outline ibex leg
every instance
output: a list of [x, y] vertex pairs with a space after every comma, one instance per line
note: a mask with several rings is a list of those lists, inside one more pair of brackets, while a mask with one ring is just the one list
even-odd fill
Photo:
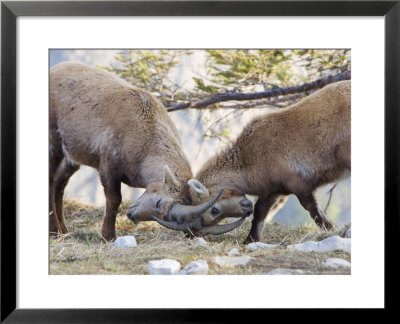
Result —
[[255, 242], [260, 240], [267, 219], [272, 219], [275, 214], [281, 209], [287, 200], [287, 196], [274, 194], [264, 198], [259, 197], [255, 205], [252, 223], [251, 229], [249, 234], [244, 243], [246, 244], [251, 242]]
[[54, 180], [56, 171], [61, 162], [63, 158], [61, 147], [56, 147], [50, 143], [49, 154], [49, 231], [51, 235], [55, 235], [60, 232], [60, 228], [57, 216], [55, 204], [55, 199]]
[[298, 198], [303, 207], [308, 211], [315, 222], [319, 227], [325, 229], [329, 229], [333, 228], [334, 225], [328, 220], [324, 212], [320, 206], [318, 204], [312, 192], [309, 194], [297, 195]]
[[56, 174], [54, 178], [54, 189], [55, 203], [56, 213], [61, 233], [68, 233], [68, 230], [64, 223], [63, 210], [63, 202], [64, 190], [71, 176], [78, 170], [80, 166], [72, 162], [68, 161], [68, 160], [65, 156], [58, 168]]
[[122, 199], [121, 194], [121, 180], [122, 176], [118, 174], [118, 168], [117, 166], [114, 168], [109, 168], [106, 170], [101, 170], [100, 175], [101, 181], [103, 186], [106, 199], [106, 206], [105, 215], [102, 228], [102, 235], [106, 241], [111, 241], [116, 238], [115, 229], [115, 222], [118, 209]]

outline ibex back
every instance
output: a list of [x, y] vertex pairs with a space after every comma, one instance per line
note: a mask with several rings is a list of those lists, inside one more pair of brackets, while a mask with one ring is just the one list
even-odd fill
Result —
[[206, 163], [196, 177], [209, 189], [211, 195], [221, 186], [225, 188], [225, 192], [215, 206], [219, 206], [223, 215], [234, 218], [234, 214], [224, 212], [238, 206], [238, 199], [246, 194], [259, 196], [254, 208], [254, 216], [251, 229], [246, 242], [259, 241], [265, 225], [265, 218], [280, 209], [289, 194], [295, 194], [304, 208], [308, 211], [318, 226], [329, 229], [333, 226], [319, 206], [314, 196], [314, 192], [319, 186], [340, 180], [350, 174], [351, 166], [351, 81], [342, 81], [327, 86], [299, 102], [281, 111], [268, 114], [254, 119], [244, 129], [233, 145], [226, 148]]

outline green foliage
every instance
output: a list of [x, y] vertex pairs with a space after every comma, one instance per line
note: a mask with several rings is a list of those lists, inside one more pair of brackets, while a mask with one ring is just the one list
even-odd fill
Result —
[[172, 70], [179, 62], [179, 57], [183, 55], [190, 55], [190, 51], [176, 50], [123, 50], [114, 57], [115, 61], [108, 66], [98, 66], [115, 73], [120, 77], [137, 87], [149, 91], [159, 98], [166, 104], [170, 101], [177, 99], [184, 99], [176, 85], [170, 80], [169, 75]]
[[318, 78], [324, 77], [346, 71], [351, 70], [351, 58], [349, 49], [327, 50], [323, 50], [306, 49], [302, 50], [293, 50], [294, 54], [301, 58], [299, 64], [306, 72], [306, 77], [302, 79], [306, 81], [312, 80], [314, 75], [317, 79]]
[[283, 87], [317, 79], [349, 70], [351, 66], [350, 54], [349, 50], [267, 50], [263, 49], [257, 50], [248, 50], [207, 50], [208, 57], [207, 62], [208, 73], [211, 77], [209, 84], [200, 79], [196, 80], [196, 90], [200, 93], [205, 94], [225, 92], [226, 90], [246, 92], [253, 91], [261, 91], [275, 87]]
[[266, 84], [272, 82], [279, 83], [283, 85], [291, 78], [290, 67], [288, 62], [292, 54], [291, 51], [273, 50], [208, 50], [207, 53], [209, 54], [208, 65], [210, 72], [214, 79], [212, 81], [218, 84], [229, 86], [240, 89], [240, 87], [259, 83]]
[[261, 91], [275, 87], [283, 87], [302, 83], [346, 71], [351, 69], [351, 63], [350, 50], [343, 49], [333, 50], [317, 50], [313, 49], [295, 50], [265, 49], [215, 50], [214, 49], [202, 51], [206, 57], [207, 76], [197, 74], [193, 79], [195, 86], [191, 91], [185, 89], [171, 81], [171, 75], [183, 56], [191, 55], [192, 52], [185, 50], [125, 50], [115, 56], [115, 61], [108, 66], [101, 67], [115, 73], [135, 86], [149, 91], [162, 100], [165, 106], [169, 106], [183, 100], [189, 100], [194, 101], [220, 93], [231, 91], [246, 92]]
[[215, 93], [219, 92], [219, 88], [211, 85], [205, 85], [204, 81], [202, 78], [198, 78], [194, 77], [193, 80], [195, 81], [196, 85], [196, 89], [200, 90], [199, 91], [211, 94], [215, 94]]

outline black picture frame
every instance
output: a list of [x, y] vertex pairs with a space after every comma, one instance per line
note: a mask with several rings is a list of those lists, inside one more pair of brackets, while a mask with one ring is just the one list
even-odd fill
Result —
[[[103, 1], [62, 2], [58, 1], [5, 1], [1, 3], [1, 224], [1, 322], [10, 323], [57, 323], [166, 322], [186, 323], [197, 322], [233, 322], [238, 320], [237, 313], [244, 310], [217, 309], [211, 312], [202, 310], [182, 310], [150, 309], [146, 310], [118, 309], [16, 309], [16, 192], [17, 188], [16, 179], [16, 68], [17, 40], [16, 19], [20, 16], [384, 16], [385, 24], [385, 206], [385, 310], [396, 308], [395, 299], [390, 297], [399, 281], [396, 271], [397, 267], [391, 266], [393, 258], [398, 259], [398, 252], [390, 254], [391, 249], [395, 249], [394, 243], [399, 234], [400, 222], [399, 168], [400, 86], [400, 0], [394, 1], [146, 1], [125, 1], [121, 2]], [[263, 315], [260, 310], [251, 310], [251, 317]]]

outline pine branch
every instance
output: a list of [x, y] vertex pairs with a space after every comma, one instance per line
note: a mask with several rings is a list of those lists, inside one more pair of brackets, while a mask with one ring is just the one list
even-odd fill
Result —
[[321, 88], [326, 85], [334, 82], [351, 79], [351, 71], [346, 71], [346, 72], [323, 78], [317, 80], [309, 83], [305, 83], [301, 85], [281, 88], [277, 87], [263, 92], [242, 93], [234, 92], [227, 92], [194, 102], [186, 102], [167, 108], [168, 113], [169, 112], [180, 110], [188, 108], [195, 109], [203, 109], [209, 106], [220, 102], [231, 101], [231, 100], [240, 101], [268, 98], [309, 91]]

